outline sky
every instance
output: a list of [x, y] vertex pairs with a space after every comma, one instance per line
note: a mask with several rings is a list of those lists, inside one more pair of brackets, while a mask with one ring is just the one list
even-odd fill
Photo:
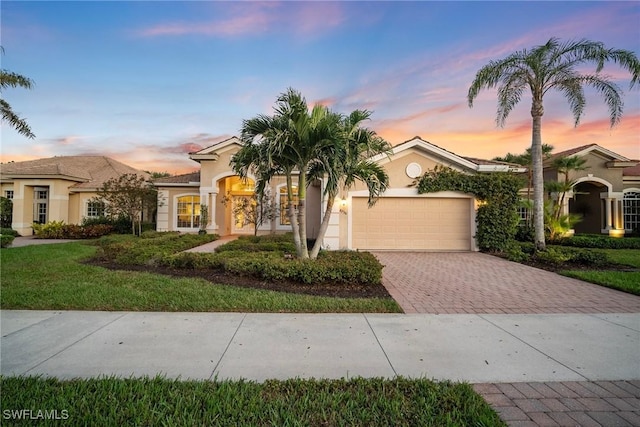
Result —
[[[5, 89], [1, 95], [29, 124], [37, 137], [31, 141], [2, 123], [0, 163], [66, 155], [106, 155], [143, 170], [176, 174], [199, 169], [187, 154], [238, 134], [244, 120], [263, 114], [272, 115], [276, 98], [290, 87], [302, 92], [310, 106], [319, 102], [344, 115], [356, 109], [369, 109], [373, 115], [365, 125], [395, 145], [416, 136], [462, 156], [486, 158], [524, 152], [531, 144], [530, 96], [524, 96], [502, 128], [496, 126], [496, 91], [483, 90], [470, 109], [466, 95], [476, 72], [490, 61], [499, 60], [516, 51], [544, 44], [553, 36], [565, 40], [590, 39], [640, 55], [640, 2], [531, 2], [378, 2], [360, 1], [330, 2], [98, 1], [1, 1], [0, 5], [2, 68], [24, 75], [35, 82], [33, 89]], [[629, 158], [640, 159], [640, 84], [629, 90], [629, 75], [612, 63], [603, 70], [624, 92], [625, 113], [618, 126], [610, 129], [607, 108], [598, 93], [587, 91], [586, 112], [577, 128], [563, 95], [551, 92], [545, 96], [542, 138], [558, 151], [595, 143]]]

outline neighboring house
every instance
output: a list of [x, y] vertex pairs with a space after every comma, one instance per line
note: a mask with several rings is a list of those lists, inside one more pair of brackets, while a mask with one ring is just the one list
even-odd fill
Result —
[[590, 144], [557, 153], [544, 162], [544, 179], [559, 181], [564, 179], [552, 165], [554, 158], [577, 156], [585, 159], [586, 170], [570, 171], [569, 179], [575, 182], [573, 190], [567, 194], [562, 212], [579, 214], [583, 219], [574, 226], [575, 233], [604, 234], [619, 236], [640, 230], [640, 165], [638, 160], [631, 160], [596, 144]]
[[22, 235], [32, 235], [32, 223], [45, 223], [51, 221], [63, 221], [70, 224], [78, 224], [86, 217], [98, 217], [104, 214], [102, 204], [91, 202], [105, 181], [126, 174], [134, 173], [149, 178], [147, 173], [133, 168], [108, 157], [100, 156], [62, 156], [21, 162], [13, 162], [0, 165], [0, 175], [1, 195], [13, 200], [13, 218], [12, 227]]
[[[389, 187], [372, 209], [367, 206], [368, 193], [366, 187], [361, 184], [340, 195], [334, 206], [329, 228], [324, 238], [323, 247], [331, 249], [408, 250], [475, 250], [475, 214], [477, 203], [473, 195], [451, 191], [419, 195], [412, 183], [426, 171], [438, 165], [446, 166], [465, 173], [488, 173], [502, 171], [524, 172], [523, 168], [505, 163], [462, 157], [416, 137], [394, 147], [390, 156], [381, 155], [373, 159], [386, 167], [390, 180]], [[229, 164], [231, 157], [241, 146], [239, 140], [234, 137], [190, 154], [190, 158], [200, 163], [200, 172], [155, 180], [159, 199], [157, 226], [158, 231], [176, 230], [190, 232], [199, 230], [200, 204], [208, 205], [209, 218], [207, 231], [223, 235], [253, 233], [252, 226], [242, 226], [242, 222], [232, 214], [232, 204], [222, 202], [225, 197], [236, 198], [252, 196], [254, 187], [254, 180], [243, 182], [232, 170]], [[324, 199], [322, 181], [310, 184], [307, 196], [307, 231], [310, 238], [316, 237], [326, 203]], [[283, 207], [286, 201], [284, 178], [273, 179], [270, 188], [280, 208], [280, 215], [273, 221], [260, 227], [262, 233], [291, 230]]]

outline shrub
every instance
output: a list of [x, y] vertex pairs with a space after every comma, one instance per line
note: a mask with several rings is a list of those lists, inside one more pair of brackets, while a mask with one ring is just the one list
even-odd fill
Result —
[[0, 197], [0, 227], [5, 228], [10, 228], [12, 223], [12, 217], [13, 203], [11, 199], [4, 197]]
[[63, 232], [64, 226], [64, 221], [50, 221], [49, 223], [43, 224], [34, 223], [32, 227], [36, 238], [45, 239], [61, 239], [65, 237]]
[[516, 243], [510, 244], [505, 252], [507, 259], [514, 262], [522, 262], [530, 258], [530, 254], [525, 253], [520, 245]]
[[615, 249], [640, 249], [640, 237], [632, 237], [616, 238], [607, 236], [595, 235], [575, 235], [575, 236], [559, 239], [553, 243], [558, 245], [588, 248]]
[[0, 234], [5, 235], [11, 235], [15, 237], [19, 237], [19, 233], [17, 231], [10, 228], [0, 228]]
[[175, 233], [158, 233], [157, 237], [143, 238], [132, 236], [110, 236], [102, 238], [98, 242], [100, 249], [99, 254], [100, 258], [114, 262], [121, 265], [149, 265], [162, 264], [163, 260], [168, 256], [206, 243], [214, 240], [219, 236], [215, 235], [181, 234]]
[[160, 262], [164, 266], [176, 269], [219, 269], [223, 266], [221, 258], [211, 253], [183, 252], [163, 257]]
[[274, 251], [293, 254], [296, 254], [296, 249], [293, 239], [292, 233], [287, 233], [283, 234], [272, 234], [261, 236], [242, 236], [221, 246], [216, 248], [216, 252], [233, 251], [258, 252], [261, 251]]
[[15, 238], [15, 236], [10, 234], [0, 234], [0, 247], [2, 248], [6, 248], [11, 245]]
[[549, 247], [544, 251], [539, 251], [535, 253], [535, 258], [539, 261], [550, 264], [555, 265], [560, 265], [567, 262], [571, 259], [571, 255], [556, 248]]

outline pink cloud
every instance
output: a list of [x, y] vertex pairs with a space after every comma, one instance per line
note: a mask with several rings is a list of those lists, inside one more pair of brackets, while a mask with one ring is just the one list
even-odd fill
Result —
[[233, 4], [226, 12], [230, 16], [199, 22], [173, 22], [160, 24], [137, 31], [137, 34], [144, 37], [173, 36], [196, 34], [208, 36], [220, 36], [224, 37], [251, 34], [259, 34], [274, 30], [288, 29], [299, 35], [312, 35], [327, 29], [339, 26], [346, 20], [340, 2], [284, 2], [243, 2]]

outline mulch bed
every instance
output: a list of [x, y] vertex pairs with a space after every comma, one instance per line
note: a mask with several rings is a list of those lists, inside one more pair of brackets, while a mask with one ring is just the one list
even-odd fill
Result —
[[391, 298], [387, 290], [382, 284], [374, 285], [349, 284], [337, 283], [313, 284], [302, 284], [297, 282], [287, 281], [270, 282], [252, 277], [231, 274], [216, 270], [204, 269], [199, 270], [191, 269], [173, 269], [164, 267], [134, 266], [123, 266], [115, 263], [96, 260], [90, 260], [85, 263], [114, 270], [136, 271], [161, 274], [176, 277], [192, 277], [205, 279], [213, 283], [248, 288], [317, 296], [345, 298]]

